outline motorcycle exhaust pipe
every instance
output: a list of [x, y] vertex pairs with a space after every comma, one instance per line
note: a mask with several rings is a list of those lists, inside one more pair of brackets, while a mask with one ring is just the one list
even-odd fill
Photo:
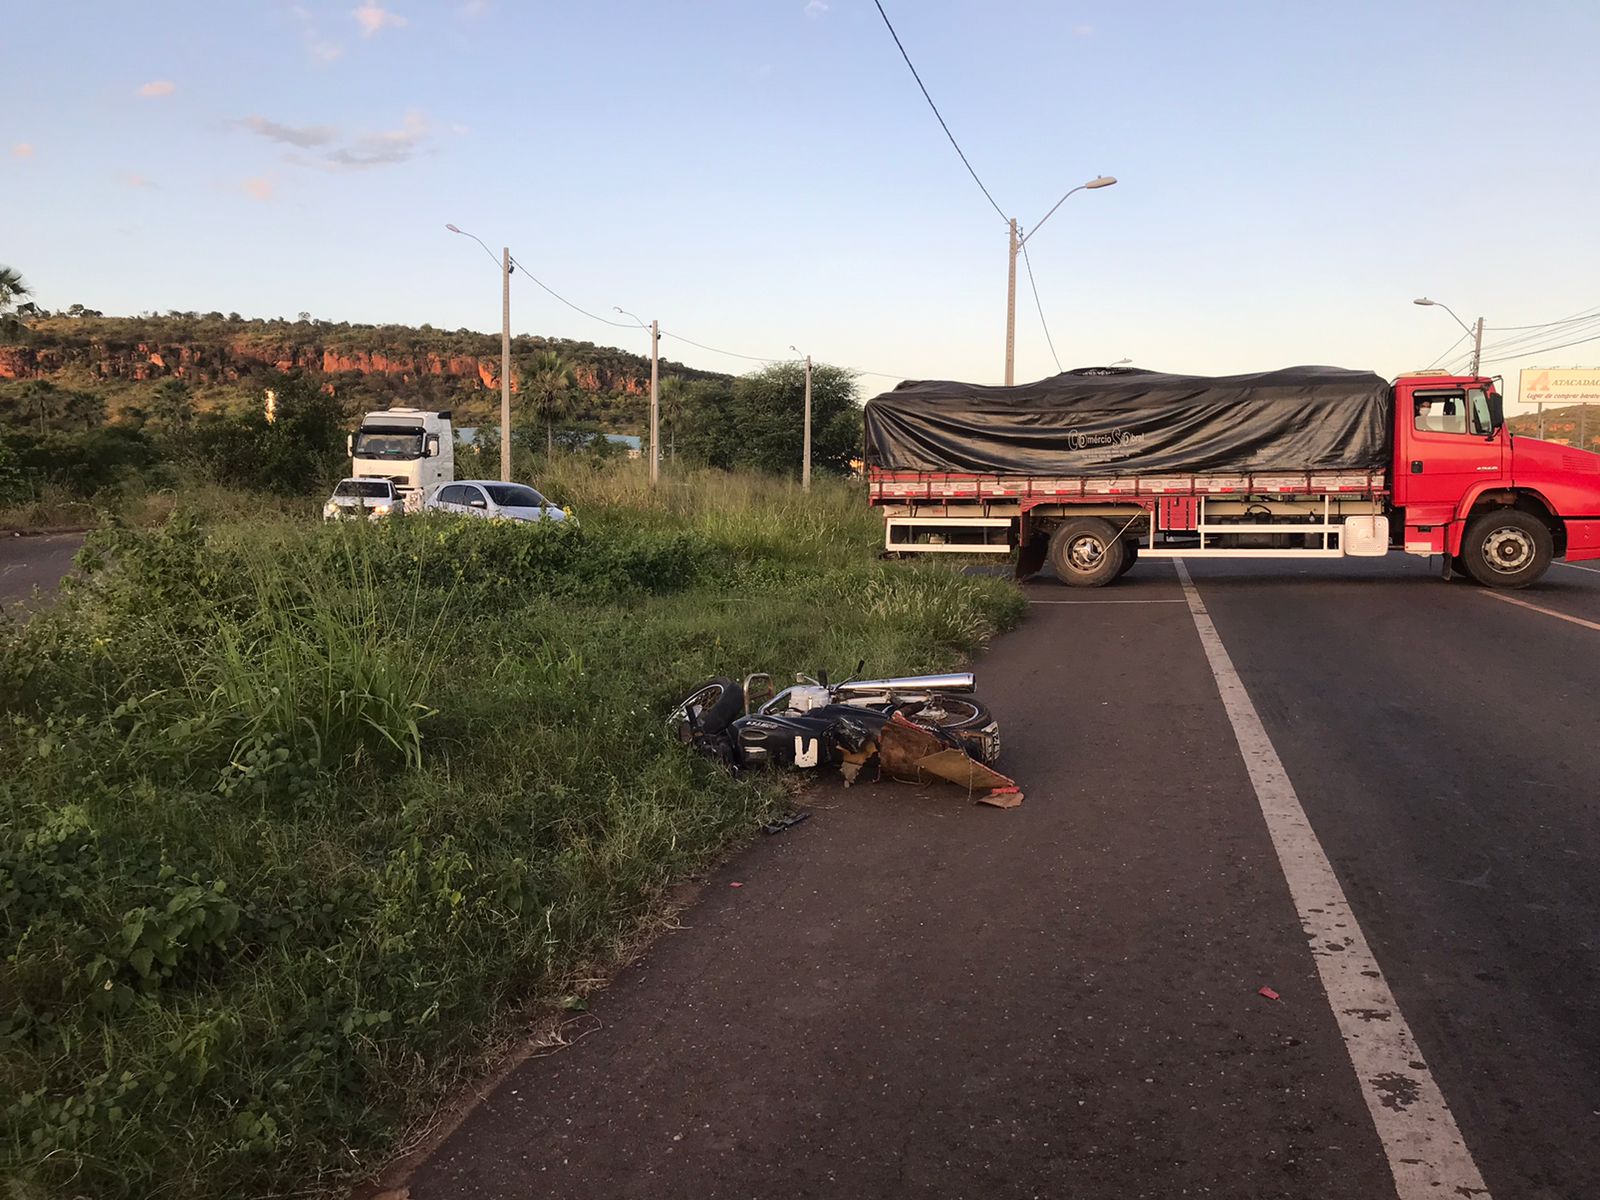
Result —
[[913, 693], [921, 692], [958, 693], [969, 693], [975, 690], [975, 676], [969, 672], [909, 677], [901, 677], [873, 680], [858, 680], [836, 685], [834, 690], [840, 695], [860, 695], [890, 692]]

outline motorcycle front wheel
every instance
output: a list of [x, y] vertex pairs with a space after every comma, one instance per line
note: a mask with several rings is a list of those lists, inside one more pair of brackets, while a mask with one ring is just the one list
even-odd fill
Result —
[[696, 732], [707, 736], [721, 733], [735, 720], [743, 715], [744, 699], [741, 686], [731, 678], [719, 677], [708, 681], [682, 700], [669, 719], [669, 724], [679, 740], [687, 744]]

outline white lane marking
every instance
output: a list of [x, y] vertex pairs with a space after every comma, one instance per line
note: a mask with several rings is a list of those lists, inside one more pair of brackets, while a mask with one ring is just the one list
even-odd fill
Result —
[[1504, 593], [1486, 589], [1483, 594], [1495, 599], [1594, 630], [1600, 631], [1600, 623], [1550, 609]]
[[1277, 753], [1183, 562], [1175, 564], [1200, 638], [1308, 940], [1325, 991], [1387, 1157], [1399, 1200], [1437, 1200], [1444, 1198], [1490, 1196], [1457, 1125], [1361, 929], [1329, 861], [1315, 835]]
[[1097, 600], [1030, 600], [1029, 604], [1070, 606], [1083, 605], [1163, 604], [1183, 604], [1187, 602], [1182, 598], [1172, 598], [1170, 599], [1119, 599]]
[[1568, 562], [1560, 560], [1555, 560], [1553, 565], [1561, 566], [1570, 569], [1574, 569], [1591, 573], [1600, 573], [1600, 567]]

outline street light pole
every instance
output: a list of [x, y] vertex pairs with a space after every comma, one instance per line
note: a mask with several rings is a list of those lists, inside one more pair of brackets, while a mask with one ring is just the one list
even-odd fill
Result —
[[1010, 387], [1014, 382], [1015, 313], [1016, 301], [1016, 266], [1018, 252], [1024, 245], [1070, 196], [1081, 190], [1103, 188], [1117, 183], [1116, 177], [1101, 176], [1067, 191], [1026, 235], [1021, 235], [1017, 221], [1013, 218], [1009, 220], [1009, 254], [1007, 324], [1005, 359], [1005, 384]]
[[651, 370], [649, 428], [650, 447], [649, 452], [649, 480], [652, 486], [657, 485], [659, 478], [659, 366], [659, 322], [654, 320], [648, 326], [635, 314], [614, 305], [614, 312], [632, 318], [640, 328], [649, 330], [651, 334]]
[[[504, 247], [499, 262], [503, 279], [502, 302], [501, 409], [501, 481], [509, 482], [511, 478], [510, 334], [510, 281], [513, 268], [508, 247]], [[481, 239], [450, 223], [444, 227], [450, 232], [468, 237], [475, 241], [493, 258], [492, 252]]]
[[502, 263], [503, 279], [501, 379], [501, 478], [503, 482], [511, 482], [511, 414], [510, 345], [511, 339], [510, 316], [510, 300], [511, 262], [508, 247], [503, 247]]
[[659, 328], [658, 321], [652, 320], [650, 328], [652, 349], [651, 360], [650, 405], [650, 459], [649, 478], [652, 488], [658, 484], [660, 463], [659, 444]]
[[1473, 326], [1469, 326], [1445, 304], [1425, 297], [1419, 297], [1412, 302], [1416, 305], [1443, 308], [1463, 329], [1468, 334], [1474, 338], [1474, 346], [1471, 363], [1470, 373], [1475, 379], [1478, 375], [1481, 363], [1481, 353], [1485, 319], [1480, 316]]
[[1016, 219], [1009, 219], [1009, 233], [1007, 311], [1004, 384], [1009, 387], [1014, 384], [1014, 361], [1017, 257], [1020, 244]]
[[[810, 491], [811, 482], [812, 450], [812, 358], [808, 353], [804, 359], [805, 366], [804, 387], [803, 428], [802, 491]], [[797, 348], [791, 344], [790, 349], [798, 354]]]

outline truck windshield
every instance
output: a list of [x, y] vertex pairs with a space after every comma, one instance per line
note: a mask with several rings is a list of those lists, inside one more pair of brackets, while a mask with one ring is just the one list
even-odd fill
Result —
[[373, 459], [416, 459], [422, 457], [423, 437], [421, 430], [404, 430], [363, 428], [357, 435], [354, 451], [355, 457]]

